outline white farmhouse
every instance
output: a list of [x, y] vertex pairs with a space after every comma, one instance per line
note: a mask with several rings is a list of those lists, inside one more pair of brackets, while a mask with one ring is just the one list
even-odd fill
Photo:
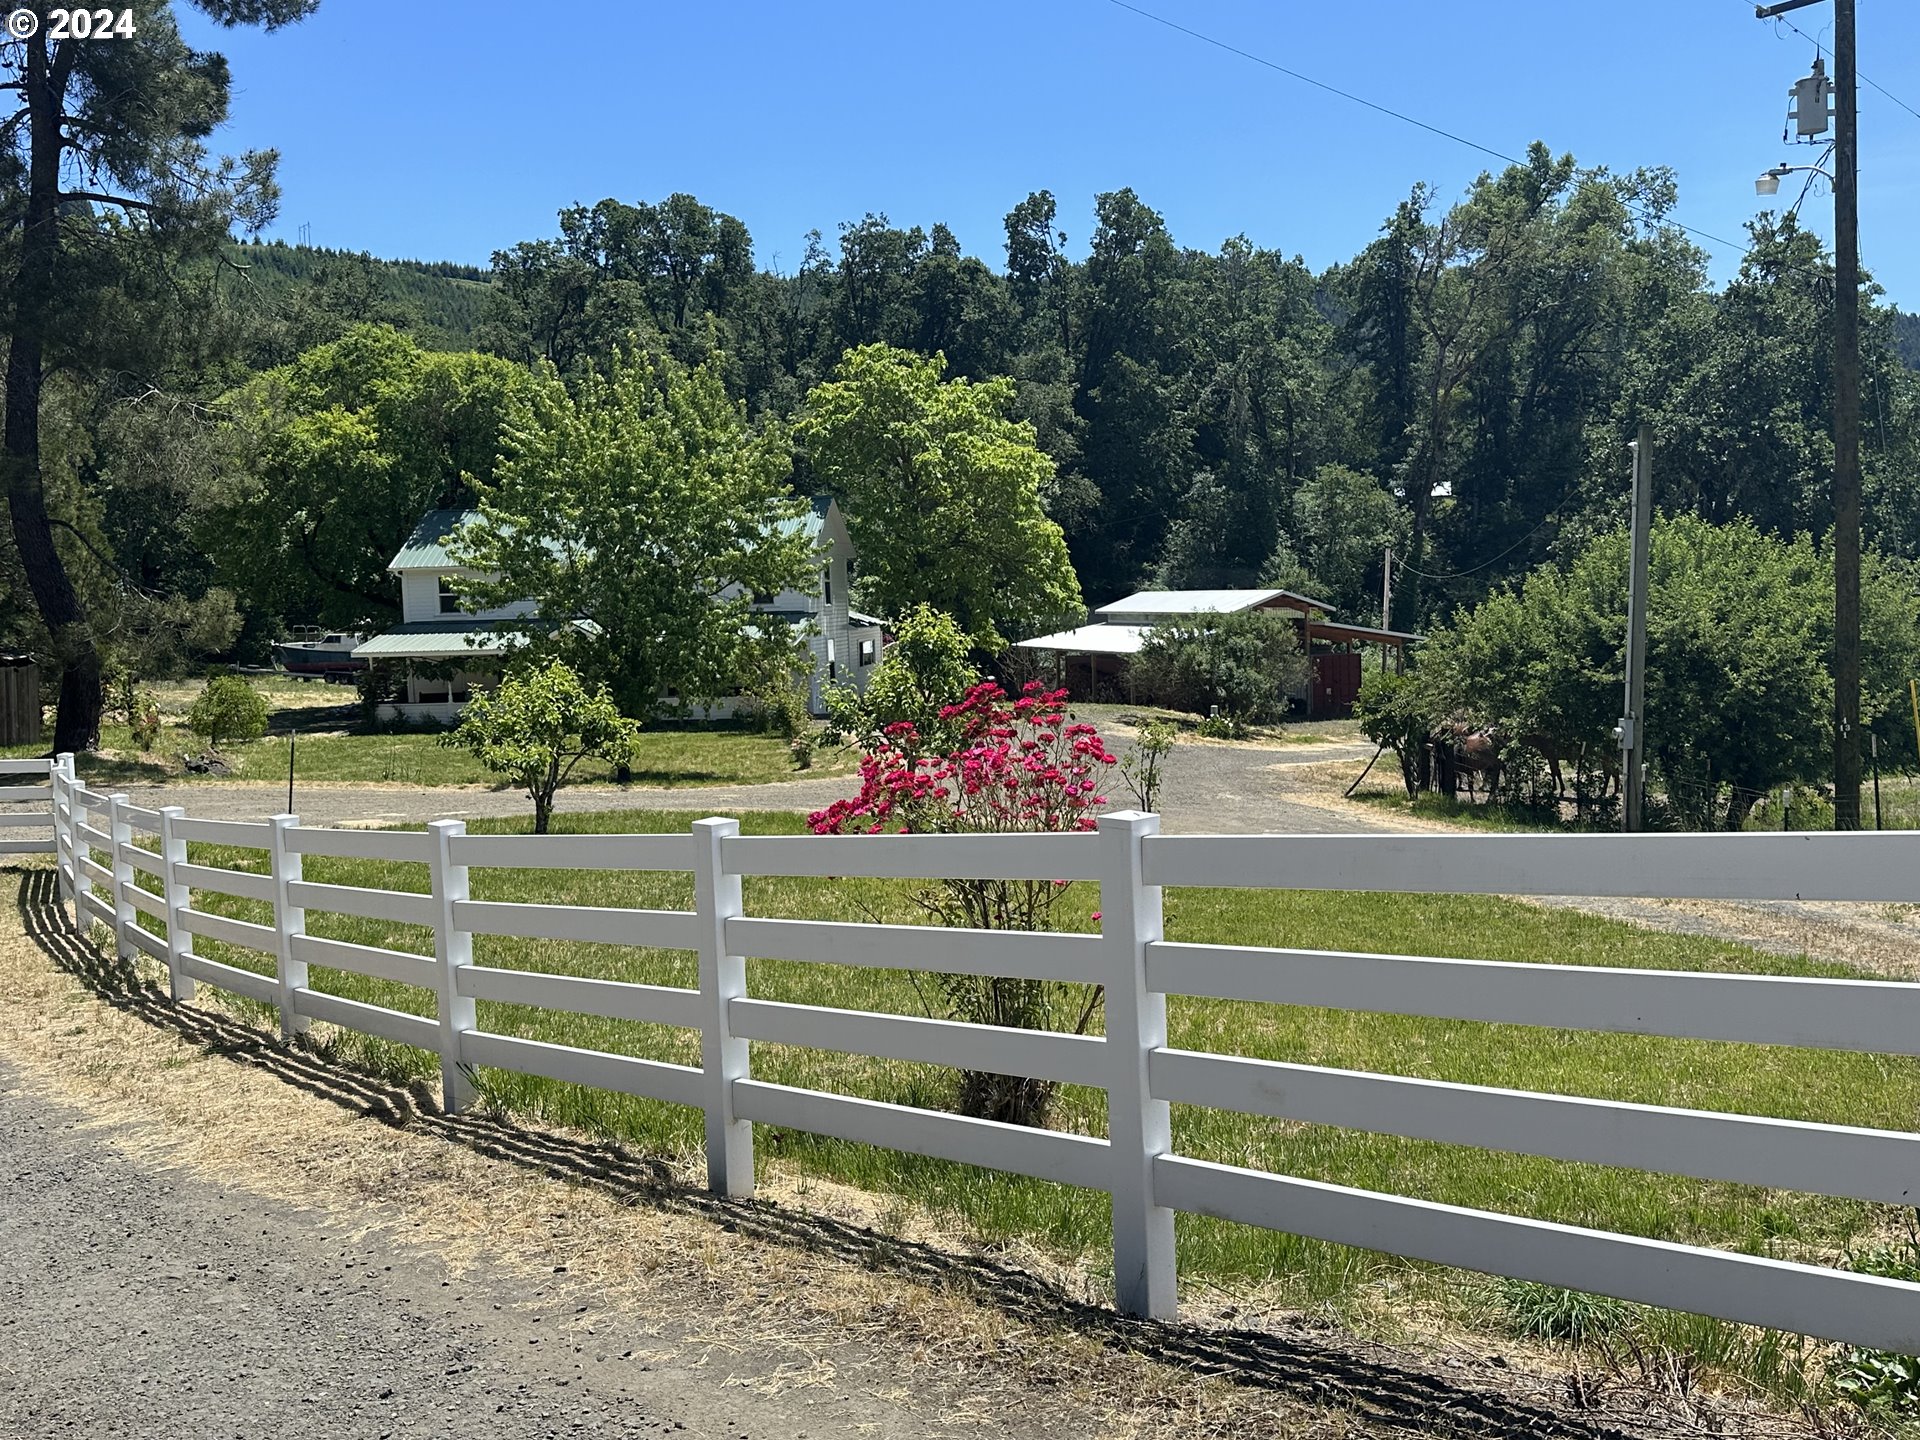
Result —
[[[831, 496], [815, 496], [808, 511], [792, 523], [813, 540], [820, 561], [812, 595], [791, 589], [772, 596], [754, 596], [755, 612], [809, 629], [808, 649], [814, 660], [809, 688], [809, 710], [816, 715], [825, 715], [824, 686], [835, 683], [850, 684], [862, 692], [885, 645], [880, 620], [851, 609], [851, 592], [856, 570], [856, 556], [842, 510]], [[713, 716], [731, 713], [731, 703], [723, 701], [708, 711]]]
[[[498, 676], [503, 655], [524, 641], [518, 634], [498, 628], [498, 622], [523, 619], [538, 613], [530, 599], [474, 613], [463, 608], [454, 581], [493, 578], [455, 563], [448, 549], [453, 534], [480, 512], [457, 508], [436, 510], [423, 517], [387, 568], [400, 582], [401, 623], [355, 647], [353, 657], [376, 663], [401, 663], [407, 667], [404, 688], [394, 702], [381, 706], [378, 718], [453, 723], [475, 688], [490, 686]], [[815, 540], [820, 558], [816, 595], [794, 590], [753, 598], [752, 610], [773, 620], [808, 626], [807, 647], [814, 661], [809, 688], [809, 709], [816, 715], [824, 714], [824, 686], [839, 681], [863, 690], [884, 645], [880, 622], [850, 609], [849, 594], [855, 570], [855, 554], [837, 501], [822, 495], [794, 525]], [[732, 715], [736, 705], [730, 697], [703, 709], [706, 719]]]

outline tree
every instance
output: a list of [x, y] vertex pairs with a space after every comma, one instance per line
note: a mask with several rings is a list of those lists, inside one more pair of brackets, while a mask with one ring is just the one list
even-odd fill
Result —
[[472, 353], [434, 354], [388, 326], [366, 325], [258, 377], [229, 398], [226, 471], [212, 494], [204, 496], [197, 532], [225, 578], [260, 611], [308, 622], [352, 628], [398, 616], [398, 594], [386, 567], [426, 511], [468, 502], [475, 488], [491, 481], [509, 401], [529, 386], [525, 372], [505, 360]]
[[[88, 614], [55, 541], [42, 468], [41, 411], [49, 369], [84, 377], [136, 364], [142, 347], [139, 307], [115, 305], [115, 293], [160, 277], [180, 258], [212, 255], [236, 223], [256, 231], [271, 216], [276, 198], [272, 152], [254, 152], [236, 161], [211, 159], [203, 142], [226, 117], [230, 80], [225, 57], [184, 44], [168, 0], [136, 0], [133, 35], [111, 40], [51, 39], [46, 29], [4, 47], [21, 108], [0, 126], [0, 207], [6, 219], [0, 278], [9, 324], [4, 424], [0, 438], [13, 546], [62, 673], [54, 749], [83, 749], [97, 731], [101, 705], [101, 659]], [[195, 7], [222, 25], [259, 24], [271, 30], [311, 14], [318, 0], [193, 0]]]
[[1294, 498], [1294, 532], [1298, 538], [1300, 559], [1312, 577], [1312, 595], [1331, 604], [1343, 618], [1369, 624], [1375, 613], [1386, 546], [1403, 546], [1406, 532], [1405, 517], [1392, 495], [1366, 474], [1343, 465], [1321, 466], [1300, 488]]
[[955, 738], [941, 714], [961, 701], [982, 677], [970, 657], [971, 641], [951, 617], [926, 605], [917, 605], [897, 622], [885, 652], [863, 691], [840, 685], [828, 691], [827, 702], [835, 726], [866, 750], [881, 749], [891, 728], [910, 724], [922, 743], [937, 746]]
[[469, 702], [456, 729], [441, 736], [439, 744], [468, 750], [489, 770], [504, 776], [525, 791], [534, 804], [534, 834], [548, 834], [555, 795], [583, 758], [596, 757], [617, 765], [629, 764], [638, 741], [638, 725], [622, 716], [604, 686], [589, 693], [578, 675], [562, 662], [554, 661], [513, 670], [493, 693], [476, 693]]
[[755, 637], [752, 596], [808, 587], [818, 562], [814, 545], [800, 522], [805, 509], [787, 487], [792, 458], [786, 429], [775, 422], [755, 428], [721, 383], [718, 362], [687, 369], [664, 356], [623, 348], [602, 368], [588, 367], [571, 392], [550, 364], [511, 399], [495, 479], [477, 484], [480, 518], [454, 539], [459, 563], [498, 578], [462, 586], [471, 601], [487, 608], [532, 598], [540, 616], [516, 622], [541, 655], [564, 659], [612, 692], [624, 713], [641, 717], [724, 696], [759, 669], [757, 645], [786, 643], [783, 636]]
[[[1650, 566], [1646, 750], [1673, 814], [1689, 827], [1738, 829], [1759, 797], [1780, 784], [1818, 780], [1828, 761], [1831, 557], [1803, 534], [1788, 541], [1769, 536], [1744, 519], [1720, 527], [1688, 515], [1659, 519], [1654, 526]], [[1617, 532], [1594, 539], [1564, 571], [1541, 567], [1516, 588], [1497, 593], [1429, 636], [1418, 673], [1431, 712], [1490, 729], [1505, 743], [1589, 766], [1618, 754], [1611, 730], [1621, 700], [1628, 536]], [[1870, 636], [1863, 679], [1863, 713], [1892, 744], [1902, 721], [1906, 678], [1920, 661], [1915, 595], [1909, 577], [1880, 561], [1863, 575], [1863, 628]]]
[[1258, 723], [1278, 718], [1286, 709], [1289, 694], [1305, 686], [1309, 664], [1300, 649], [1293, 622], [1277, 614], [1258, 611], [1162, 625], [1151, 630], [1133, 664], [1139, 686], [1163, 704], [1202, 715], [1216, 709], [1235, 719]]
[[831, 379], [811, 392], [799, 428], [814, 472], [842, 498], [851, 537], [860, 555], [860, 595], [865, 605], [892, 616], [924, 603], [953, 616], [982, 653], [996, 653], [1008, 643], [1007, 631], [1026, 636], [1082, 607], [1080, 592], [1060, 527], [1045, 515], [1039, 495], [1054, 467], [1036, 445], [1032, 426], [1005, 418], [1015, 390], [1011, 380], [942, 382], [944, 356], [926, 360], [884, 345], [849, 350]]
[[188, 729], [206, 737], [211, 748], [218, 750], [222, 737], [251, 741], [264, 734], [269, 721], [265, 699], [241, 678], [231, 675], [218, 675], [210, 679], [191, 707], [188, 716]]

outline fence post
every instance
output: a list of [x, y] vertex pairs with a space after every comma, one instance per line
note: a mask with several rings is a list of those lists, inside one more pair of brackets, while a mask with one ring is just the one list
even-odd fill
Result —
[[166, 914], [166, 938], [170, 996], [176, 1002], [190, 1001], [196, 993], [195, 980], [185, 972], [184, 962], [191, 949], [182, 914], [188, 907], [188, 888], [179, 876], [179, 867], [187, 862], [187, 843], [175, 833], [176, 822], [186, 817], [184, 807], [168, 806], [160, 810], [161, 828], [162, 891]]
[[68, 752], [56, 757], [50, 766], [49, 780], [53, 793], [53, 812], [56, 843], [56, 867], [59, 902], [72, 918], [73, 928], [78, 929], [78, 917], [75, 910], [74, 883], [77, 868], [74, 863], [73, 850], [71, 774], [72, 754]]
[[437, 1008], [439, 1021], [443, 1110], [450, 1114], [470, 1109], [477, 1096], [471, 1072], [460, 1064], [461, 1034], [476, 1029], [476, 1001], [459, 993], [458, 968], [472, 963], [472, 935], [456, 923], [455, 906], [469, 898], [468, 867], [452, 862], [451, 841], [466, 834], [465, 821], [444, 819], [429, 822], [427, 829], [431, 841], [430, 867], [435, 910], [436, 957], [439, 963]]
[[109, 796], [108, 816], [111, 847], [112, 901], [116, 955], [120, 960], [131, 962], [137, 953], [131, 938], [131, 928], [135, 921], [135, 910], [124, 891], [134, 883], [133, 863], [124, 854], [132, 845], [132, 827], [123, 815], [129, 801], [123, 792]]
[[270, 817], [270, 866], [273, 883], [273, 907], [276, 936], [276, 977], [280, 1027], [283, 1040], [289, 1040], [309, 1029], [309, 1018], [296, 1013], [294, 992], [308, 985], [308, 965], [294, 956], [293, 938], [305, 934], [305, 909], [291, 904], [289, 885], [302, 879], [302, 855], [286, 844], [286, 831], [298, 826], [298, 817], [289, 813]]
[[1106, 955], [1106, 1036], [1110, 1054], [1108, 1109], [1113, 1168], [1112, 1199], [1116, 1304], [1124, 1313], [1151, 1318], [1172, 1318], [1178, 1308], [1173, 1211], [1154, 1203], [1154, 1158], [1171, 1150], [1169, 1103], [1152, 1098], [1149, 1083], [1150, 1052], [1166, 1043], [1166, 996], [1147, 987], [1145, 965], [1148, 945], [1163, 936], [1161, 889], [1143, 881], [1144, 838], [1159, 833], [1159, 816], [1127, 810], [1102, 816], [1097, 821], [1101, 847], [1100, 894], [1102, 934]]
[[91, 857], [91, 846], [79, 829], [87, 824], [89, 812], [79, 797], [86, 789], [77, 780], [72, 754], [69, 752], [61, 757], [66, 762], [68, 779], [70, 852], [72, 860], [72, 893], [76, 933], [85, 937], [90, 931], [93, 918], [86, 902], [93, 897], [92, 882], [83, 865], [83, 860]]
[[740, 833], [737, 819], [709, 818], [695, 821], [692, 828], [695, 850], [695, 906], [700, 922], [699, 974], [703, 1013], [702, 1062], [706, 1091], [705, 1122], [709, 1190], [736, 1198], [752, 1198], [755, 1184], [752, 1124], [734, 1115], [733, 1081], [749, 1076], [749, 1042], [731, 1034], [730, 1000], [747, 994], [744, 957], [729, 952], [725, 931], [726, 919], [743, 914], [741, 876], [726, 871], [722, 857], [723, 840]]

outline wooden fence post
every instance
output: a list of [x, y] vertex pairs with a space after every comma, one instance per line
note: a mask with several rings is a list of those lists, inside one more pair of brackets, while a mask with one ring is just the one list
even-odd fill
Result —
[[1113, 1167], [1112, 1194], [1116, 1304], [1124, 1313], [1149, 1318], [1173, 1318], [1177, 1307], [1174, 1212], [1154, 1202], [1154, 1158], [1171, 1152], [1169, 1104], [1151, 1097], [1148, 1074], [1150, 1051], [1166, 1044], [1166, 996], [1146, 987], [1146, 947], [1163, 936], [1161, 888], [1144, 883], [1142, 840], [1159, 832], [1159, 816], [1128, 810], [1100, 817], [1102, 938], [1106, 952], [1106, 1035], [1110, 1058], [1108, 1108]]
[[135, 909], [125, 893], [134, 881], [134, 868], [125, 853], [132, 845], [132, 826], [123, 816], [129, 800], [123, 792], [109, 796], [108, 815], [108, 830], [112, 843], [110, 855], [112, 880], [111, 902], [114, 914], [115, 952], [120, 960], [131, 963], [139, 953], [132, 943], [131, 928], [136, 922]]
[[53, 809], [56, 850], [57, 889], [60, 902], [68, 914], [74, 929], [78, 930], [78, 918], [75, 899], [75, 882], [77, 867], [74, 862], [72, 815], [73, 802], [71, 785], [73, 756], [71, 752], [65, 752], [55, 758], [50, 767], [49, 779], [53, 792]]
[[276, 937], [276, 977], [280, 1027], [283, 1040], [289, 1040], [309, 1029], [309, 1019], [295, 1012], [295, 991], [308, 985], [308, 967], [304, 959], [295, 959], [293, 943], [295, 937], [305, 933], [305, 909], [291, 904], [289, 886], [303, 878], [302, 855], [286, 845], [286, 831], [299, 825], [297, 815], [279, 814], [269, 819], [269, 857], [273, 886], [273, 908]]
[[465, 821], [444, 819], [430, 822], [426, 828], [431, 839], [430, 867], [435, 908], [436, 957], [439, 965], [437, 1010], [439, 1019], [443, 1110], [450, 1114], [470, 1109], [478, 1095], [470, 1071], [461, 1064], [461, 1034], [477, 1028], [476, 1001], [459, 993], [458, 969], [472, 963], [472, 935], [455, 922], [455, 905], [469, 898], [468, 867], [452, 862], [451, 841], [466, 834]]
[[725, 930], [727, 918], [743, 915], [741, 876], [726, 871], [721, 853], [724, 840], [740, 833], [737, 819], [709, 818], [693, 822], [695, 851], [695, 908], [700, 921], [699, 976], [703, 1017], [702, 1044], [707, 1168], [710, 1191], [736, 1198], [752, 1198], [755, 1184], [752, 1124], [734, 1114], [733, 1082], [750, 1075], [749, 1044], [731, 1032], [730, 1002], [747, 994], [744, 957], [729, 953]]
[[166, 938], [170, 996], [176, 1002], [190, 1001], [196, 993], [195, 980], [185, 972], [184, 963], [190, 949], [182, 912], [188, 908], [188, 887], [179, 877], [179, 867], [187, 862], [187, 843], [175, 833], [176, 823], [187, 817], [183, 806], [168, 806], [160, 809], [161, 831], [162, 890], [166, 914]]

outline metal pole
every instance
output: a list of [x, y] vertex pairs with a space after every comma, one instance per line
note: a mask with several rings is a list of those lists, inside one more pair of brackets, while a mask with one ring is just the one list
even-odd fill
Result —
[[1620, 728], [1622, 755], [1622, 830], [1631, 834], [1642, 829], [1644, 798], [1644, 727], [1645, 663], [1651, 512], [1652, 427], [1642, 422], [1633, 446], [1632, 524], [1626, 650], [1625, 706]]
[[1835, 632], [1834, 651], [1834, 823], [1837, 831], [1860, 828], [1860, 531], [1861, 527], [1860, 384], [1857, 73], [1855, 0], [1835, 0], [1834, 30], [1836, 155], [1834, 172], [1836, 301], [1835, 330], [1834, 491]]
[[1883, 828], [1877, 737], [1877, 733], [1869, 731], [1870, 749], [1872, 764], [1872, 778], [1875, 808], [1876, 831]]

